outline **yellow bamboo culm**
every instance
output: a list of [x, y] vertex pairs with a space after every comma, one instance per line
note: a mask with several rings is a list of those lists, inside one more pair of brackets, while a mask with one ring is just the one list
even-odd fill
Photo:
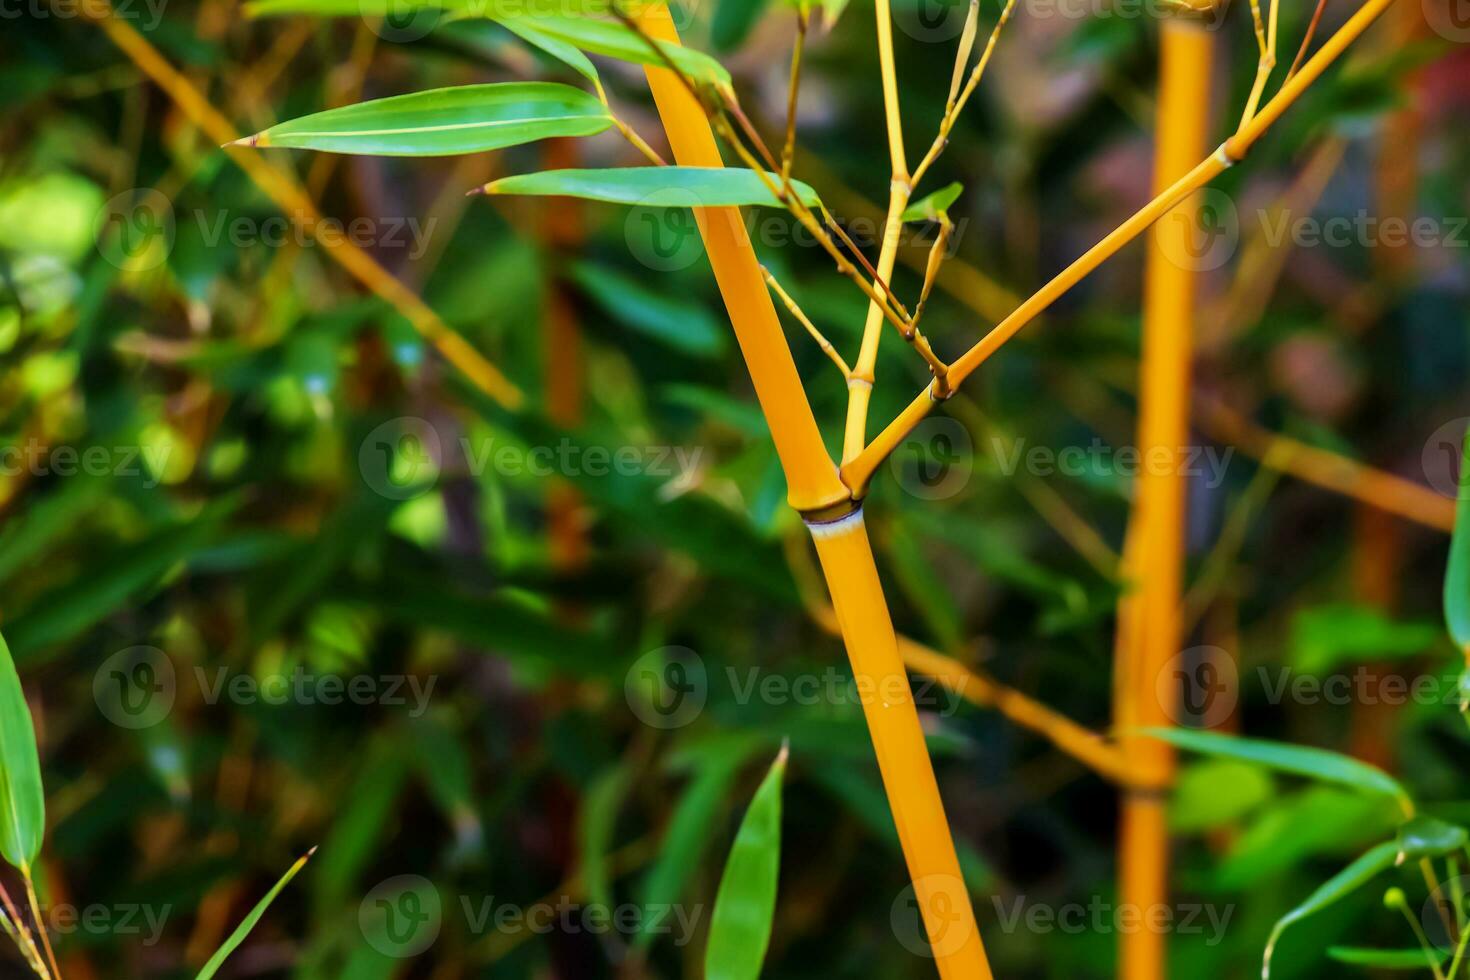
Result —
[[[862, 516], [823, 443], [737, 208], [712, 207], [692, 209], [787, 480], [790, 503], [808, 520], [859, 690], [871, 692], [864, 700], [865, 715], [918, 904], [940, 975], [945, 980], [988, 980], [991, 976], [887, 607]], [[675, 159], [681, 166], [723, 166], [707, 116], [684, 82], [668, 68], [647, 67], [649, 84]], [[655, 5], [639, 9], [639, 26], [658, 42], [678, 43], [678, 35], [665, 6]]]
[[[1178, 710], [1166, 702], [1157, 679], [1179, 651], [1186, 482], [1184, 464], [1189, 430], [1195, 272], [1189, 259], [1200, 207], [1196, 193], [1161, 218], [1148, 243], [1144, 282], [1143, 337], [1138, 436], [1140, 458], [1149, 461], [1136, 481], [1124, 578], [1138, 584], [1119, 612], [1121, 635], [1116, 721], [1121, 729], [1172, 725]], [[1162, 23], [1154, 182], [1159, 192], [1188, 172], [1206, 151], [1212, 37], [1200, 22], [1179, 16]], [[1121, 904], [1142, 914], [1142, 922], [1154, 922], [1154, 910], [1168, 903], [1168, 847], [1167, 798], [1162, 792], [1130, 790], [1124, 792], [1119, 850]], [[1161, 930], [1146, 928], [1122, 934], [1119, 975], [1126, 980], [1160, 980], [1166, 973], [1166, 936]], [[1151, 782], [1163, 783], [1170, 777], [1175, 762], [1169, 745], [1152, 739], [1125, 739], [1123, 747], [1136, 772], [1147, 772]]]
[[861, 509], [837, 521], [809, 524], [845, 644], [914, 889], [914, 898], [922, 917], [940, 976], [946, 980], [984, 980], [991, 975], [924, 740], [924, 736], [877, 572]]

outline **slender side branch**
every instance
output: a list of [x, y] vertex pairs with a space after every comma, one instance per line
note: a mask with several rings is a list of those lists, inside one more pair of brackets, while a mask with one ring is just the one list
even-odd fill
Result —
[[781, 157], [781, 174], [783, 185], [789, 192], [791, 171], [794, 159], [799, 94], [803, 52], [809, 24], [809, 7], [803, 2], [797, 12], [797, 37], [794, 44], [789, 79], [786, 130]]
[[[1030, 297], [968, 351], [951, 364], [950, 383], [957, 386], [1005, 342], [1102, 263], [1144, 231], [1179, 202], [1245, 156], [1253, 145], [1299, 97], [1396, 0], [1368, 0], [1302, 67], [1254, 117], [1215, 152], [1168, 189], [1160, 194]], [[877, 467], [930, 412], [937, 399], [931, 384], [856, 457], [844, 461], [842, 477], [857, 497], [863, 495]]]
[[[980, 82], [993, 53], [1001, 33], [1014, 11], [1016, 0], [1007, 0], [999, 19], [992, 31], [980, 58], [957, 98], [953, 94], [953, 80], [950, 99], [935, 139], [913, 174], [912, 182], [916, 187], [948, 143], [949, 135], [968, 101]], [[954, 80], [958, 80], [960, 73], [960, 63], [957, 59]], [[961, 52], [967, 57], [968, 53], [962, 36]]]
[[769, 288], [778, 296], [792, 316], [798, 320], [817, 344], [837, 366], [845, 378], [851, 377], [851, 369], [836, 349], [809, 319], [794, 300], [763, 264], [761, 271]]
[[51, 975], [56, 980], [62, 980], [62, 975], [58, 965], [41, 910], [30, 867], [22, 867], [21, 871], [29, 904], [36, 927], [36, 932], [39, 934]]

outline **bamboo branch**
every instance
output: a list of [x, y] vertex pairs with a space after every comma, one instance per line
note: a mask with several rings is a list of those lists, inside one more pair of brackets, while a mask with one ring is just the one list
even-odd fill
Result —
[[[874, 279], [891, 280], [902, 226], [902, 213], [907, 207], [913, 185], [909, 174], [904, 144], [892, 36], [892, 17], [889, 0], [875, 0], [875, 25], [890, 163], [890, 196]], [[870, 303], [863, 328], [859, 352], [850, 377], [842, 456], [843, 462], [856, 457], [866, 443], [867, 421], [882, 330], [881, 304]], [[904, 326], [898, 328], [907, 337]]]
[[851, 369], [836, 349], [809, 319], [794, 300], [765, 266], [761, 266], [761, 272], [769, 288], [776, 293], [787, 309], [802, 325], [812, 338], [834, 363], [842, 373], [845, 379], [851, 377]]
[[[1190, 194], [1205, 185], [1248, 153], [1251, 147], [1302, 94], [1395, 0], [1368, 0], [1241, 130], [1228, 139], [1217, 151], [1160, 194], [1036, 292], [950, 366], [950, 384], [957, 386], [992, 354], [1060, 297]], [[937, 400], [931, 383], [862, 452], [842, 465], [843, 479], [858, 497], [863, 496], [878, 466], [928, 414]]]

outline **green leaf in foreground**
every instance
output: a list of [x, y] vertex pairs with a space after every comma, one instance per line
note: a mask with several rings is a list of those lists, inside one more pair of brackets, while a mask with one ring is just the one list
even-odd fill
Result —
[[1421, 854], [1437, 856], [1461, 852], [1470, 842], [1470, 833], [1463, 827], [1421, 814], [1408, 819], [1399, 827], [1398, 836], [1400, 850], [1408, 854]]
[[292, 866], [241, 922], [235, 930], [215, 953], [197, 975], [195, 980], [208, 980], [214, 976], [224, 962], [245, 940], [278, 895], [291, 881], [317, 850], [313, 848], [295, 862]]
[[[716, 59], [702, 52], [686, 47], [658, 42], [663, 55], [650, 46], [649, 41], [621, 22], [585, 16], [541, 15], [516, 14], [509, 16], [497, 14], [491, 2], [486, 15], [514, 31], [512, 24], [527, 26], [539, 34], [563, 41], [581, 50], [639, 64], [665, 67], [668, 60], [695, 82], [729, 88], [731, 81], [729, 73]], [[469, 9], [476, 9], [472, 1]]]
[[1470, 464], [1470, 429], [1467, 430], [1462, 449], [1455, 522], [1444, 586], [1444, 608], [1447, 627], [1453, 642], [1470, 659]]
[[1440, 852], [1436, 849], [1443, 843], [1438, 834], [1428, 834], [1423, 839], [1401, 834], [1399, 840], [1382, 842], [1366, 852], [1337, 874], [1321, 885], [1306, 899], [1279, 919], [1271, 931], [1263, 958], [1263, 980], [1269, 980], [1271, 959], [1280, 936], [1287, 927], [1339, 901], [1384, 871], [1410, 860], [1431, 856]]
[[0, 635], [0, 806], [4, 807], [0, 820], [0, 851], [8, 862], [27, 875], [41, 848], [45, 824], [44, 795], [32, 717], [8, 645]]
[[[1415, 970], [1422, 971], [1429, 967], [1430, 961], [1425, 951], [1419, 948], [1395, 950], [1340, 946], [1331, 946], [1326, 953], [1332, 960], [1346, 964], [1386, 970]], [[1447, 953], [1438, 951], [1436, 965], [1441, 965], [1449, 958]]]
[[[783, 206], [756, 172], [748, 169], [670, 166], [611, 169], [572, 169], [547, 171], [501, 178], [485, 186], [481, 192], [489, 194], [543, 196], [567, 196], [597, 201], [654, 207]], [[820, 206], [820, 199], [811, 186], [792, 180], [792, 186], [803, 203], [810, 207]], [[767, 174], [773, 185], [779, 186], [779, 177]]]
[[374, 100], [316, 113], [282, 123], [239, 142], [260, 147], [291, 147], [347, 154], [390, 156], [447, 156], [499, 149], [553, 137], [589, 136], [602, 132], [614, 124], [605, 106], [595, 97], [575, 87], [553, 82], [508, 82], [444, 88]]
[[780, 861], [782, 784], [789, 750], [784, 745], [757, 791], [739, 829], [729, 855], [716, 897], [705, 958], [705, 980], [758, 980], [768, 946], [775, 911]]
[[1341, 754], [1317, 748], [1189, 729], [1146, 728], [1139, 733], [1170, 743], [1181, 748], [1211, 756], [1249, 762], [1323, 782], [1340, 784], [1362, 790], [1407, 799], [1407, 793], [1399, 783], [1380, 769]]
[[1375, 846], [1320, 886], [1305, 900], [1277, 921], [1272, 930], [1264, 953], [1262, 975], [1264, 980], [1269, 980], [1271, 961], [1277, 943], [1287, 927], [1337, 902], [1383, 871], [1394, 865], [1400, 852], [1397, 842], [1388, 841]]
[[901, 220], [905, 222], [914, 222], [938, 219], [939, 215], [946, 214], [948, 209], [962, 193], [963, 185], [956, 181], [911, 204], [901, 215]]

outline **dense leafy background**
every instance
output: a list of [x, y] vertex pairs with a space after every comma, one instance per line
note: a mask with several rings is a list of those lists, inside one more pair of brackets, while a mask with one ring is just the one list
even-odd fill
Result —
[[[582, 239], [547, 243], [545, 201], [461, 198], [487, 179], [551, 166], [542, 146], [445, 161], [272, 156], [313, 184], [326, 215], [377, 221], [370, 250], [528, 392], [528, 411], [512, 415], [472, 393], [386, 305], [365, 295], [316, 245], [261, 239], [272, 203], [88, 21], [15, 5], [0, 32], [0, 433], [6, 447], [97, 447], [117, 466], [90, 477], [12, 465], [0, 483], [0, 617], [36, 713], [51, 822], [43, 871], [50, 902], [169, 909], [160, 941], [111, 929], [58, 936], [70, 977], [189, 976], [297, 854], [323, 846], [224, 972], [229, 976], [374, 977], [697, 976], [724, 854], [781, 738], [790, 738], [778, 920], [767, 977], [923, 977], [902, 867], [857, 706], [743, 700], [729, 679], [845, 672], [840, 647], [804, 614], [782, 541], [805, 548], [702, 255], [658, 253], [659, 215], [587, 204]], [[1459, 245], [1283, 248], [1283, 270], [1234, 280], [1247, 249], [1203, 276], [1197, 387], [1260, 422], [1448, 492], [1434, 439], [1456, 445], [1467, 409], [1467, 172], [1470, 51], [1423, 28], [1405, 44], [1384, 26], [1220, 183], [1246, 239], [1323, 139], [1347, 140], [1312, 216], [1434, 216]], [[1118, 548], [1128, 512], [1126, 474], [1007, 474], [995, 439], [1054, 449], [1132, 444], [1141, 249], [1129, 248], [984, 369], [952, 411], [974, 444], [952, 493], [930, 501], [906, 464], [879, 474], [868, 516], [900, 628], [1101, 729], [1107, 726], [1116, 579], [1074, 551], [1035, 505], [1050, 490]], [[1348, 676], [1360, 666], [1413, 677], [1452, 668], [1456, 655], [1436, 625], [1447, 536], [1270, 472], [1237, 452], [1220, 480], [1194, 481], [1189, 530], [1192, 580], [1204, 583], [1189, 643], [1230, 649], [1242, 664], [1237, 724], [1246, 732], [1342, 749], [1386, 765], [1441, 816], [1470, 820], [1462, 779], [1466, 732], [1451, 706], [1273, 703], [1256, 668]], [[1038, 15], [1024, 4], [927, 191], [958, 179], [956, 256], [1013, 294], [1030, 290], [1147, 198], [1156, 23], [1148, 17]], [[968, 854], [987, 943], [1001, 976], [1110, 976], [1116, 930], [1002, 928], [1012, 910], [1112, 902], [1115, 790], [995, 714], [941, 699], [931, 727], [945, 799]], [[248, 19], [234, 0], [127, 6], [130, 21], [247, 133], [345, 101], [473, 82], [578, 78], [487, 22], [439, 23], [415, 40], [357, 19]], [[1171, 938], [1181, 977], [1252, 976], [1272, 921], [1393, 826], [1393, 807], [1341, 788], [1310, 787], [1233, 762], [1187, 766], [1177, 802], [1176, 899], [1231, 914], [1222, 937], [1208, 927]], [[869, 5], [857, 4], [810, 48], [798, 170], [846, 220], [872, 219], [888, 183]], [[555, 481], [471, 462], [458, 447], [559, 446], [564, 437], [589, 446], [679, 447], [700, 454], [694, 477], [568, 473], [584, 501], [589, 560], [571, 571], [552, 560], [545, 514]], [[782, 120], [791, 13], [758, 0], [709, 0], [683, 20], [691, 43], [722, 55], [753, 114], [775, 134]], [[611, 903], [678, 901], [704, 910], [694, 939], [472, 929], [459, 898], [519, 905], [586, 894]], [[299, 666], [314, 675], [433, 678], [430, 706], [211, 703], [195, 675], [287, 676]], [[854, 350], [865, 301], [779, 212], [760, 211], [756, 247], [842, 350]], [[912, 154], [926, 144], [941, 114], [958, 19], [903, 3], [898, 53]], [[377, 954], [358, 923], [366, 894], [405, 873], [429, 878], [444, 903], [439, 938], [414, 960]], [[689, 725], [665, 731], [642, 723], [624, 682], [643, 656], [670, 645], [695, 650], [709, 677], [708, 705]], [[1370, 890], [1293, 929], [1278, 953], [1277, 976], [1322, 976], [1326, 943], [1410, 945]], [[159, 723], [135, 729], [111, 723], [96, 692], [140, 644], [165, 651], [178, 697]], [[572, 301], [583, 335], [584, 424], [567, 434], [545, 420], [548, 296]], [[96, 228], [108, 200], [151, 188], [174, 214], [172, 246], [127, 262]], [[369, 434], [404, 416], [429, 420], [446, 451], [385, 496]], [[1235, 3], [1217, 35], [1223, 64], [1208, 102], [1223, 137], [1256, 62], [1244, 3]], [[895, 413], [923, 381], [922, 363], [890, 336], [880, 359], [875, 417]], [[821, 353], [793, 328], [798, 361], [835, 447], [844, 387]], [[925, 319], [940, 351], [956, 354], [992, 321], [941, 290]], [[658, 147], [663, 144], [637, 69], [599, 62], [614, 105]], [[637, 165], [637, 156], [611, 132], [577, 143], [580, 166]], [[1282, 38], [1293, 52], [1308, 10], [1284, 4]]]

